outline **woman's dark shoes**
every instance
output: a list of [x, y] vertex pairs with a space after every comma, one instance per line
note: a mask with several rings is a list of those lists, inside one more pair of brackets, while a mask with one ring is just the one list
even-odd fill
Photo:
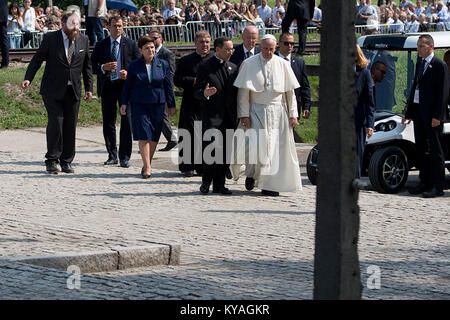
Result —
[[232, 193], [228, 188], [224, 187], [219, 187], [221, 188], [213, 188], [213, 193], [220, 193], [224, 195], [231, 195]]
[[62, 172], [67, 173], [74, 173], [74, 169], [72, 167], [70, 163], [61, 163], [61, 168]]
[[262, 190], [262, 194], [266, 196], [272, 196], [274, 197], [279, 196], [279, 192], [272, 191], [266, 190]]
[[57, 173], [61, 171], [60, 170], [56, 162], [50, 162], [46, 163], [46, 169], [47, 173], [52, 174], [59, 174]]
[[151, 177], [151, 173], [149, 174], [145, 174], [144, 171], [144, 166], [141, 170], [141, 175], [143, 179], [149, 179]]
[[206, 183], [202, 183], [200, 187], [200, 192], [203, 194], [208, 194], [209, 192], [210, 184]]
[[255, 180], [253, 178], [249, 177], [247, 177], [245, 181], [245, 188], [250, 191], [251, 190], [253, 190], [255, 185]]
[[444, 195], [444, 193], [442, 189], [435, 186], [433, 186], [430, 190], [423, 192], [423, 197], [426, 198], [432, 198], [442, 196]]
[[104, 162], [104, 165], [116, 165], [118, 164], [118, 160], [116, 159], [109, 158], [108, 160]]

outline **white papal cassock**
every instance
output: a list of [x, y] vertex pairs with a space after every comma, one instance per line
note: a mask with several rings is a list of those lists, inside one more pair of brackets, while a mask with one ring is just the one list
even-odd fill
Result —
[[[299, 166], [292, 129], [289, 125], [289, 117], [298, 117], [297, 105], [294, 90], [300, 86], [288, 62], [275, 55], [267, 62], [260, 53], [245, 60], [242, 64], [237, 78], [233, 85], [239, 88], [237, 114], [238, 118], [250, 117], [250, 129], [246, 129], [240, 122], [235, 134], [232, 145], [231, 160], [230, 166], [234, 180], [238, 180], [241, 172], [241, 167], [245, 164], [245, 176], [255, 178], [255, 184], [258, 188], [271, 191], [284, 192], [296, 191], [302, 188]], [[249, 138], [243, 139], [244, 130]]]

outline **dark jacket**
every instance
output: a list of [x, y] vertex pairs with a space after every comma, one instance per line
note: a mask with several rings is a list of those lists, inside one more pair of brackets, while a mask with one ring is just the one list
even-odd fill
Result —
[[93, 92], [93, 81], [91, 61], [89, 56], [88, 37], [80, 34], [75, 43], [75, 49], [71, 64], [69, 66], [65, 51], [62, 30], [45, 34], [42, 43], [28, 66], [24, 79], [31, 82], [44, 61], [46, 61], [45, 69], [41, 84], [40, 92], [43, 97], [51, 97], [58, 100], [63, 98], [66, 92], [68, 80], [72, 81], [72, 86], [76, 98], [80, 100], [81, 94], [81, 73], [83, 76], [85, 91]]
[[[295, 89], [295, 93], [297, 102], [298, 113], [300, 117], [302, 113], [301, 110], [310, 110], [311, 106], [310, 87], [307, 75], [305, 61], [297, 57], [292, 53], [290, 59], [290, 64], [293, 71], [301, 87]], [[279, 52], [276, 53], [279, 55]]]
[[355, 87], [357, 99], [357, 103], [354, 110], [354, 122], [356, 127], [374, 128], [374, 117], [375, 107], [373, 91], [373, 82], [370, 71], [366, 68], [356, 67], [355, 78]]
[[[214, 56], [204, 61], [199, 67], [197, 80], [194, 89], [194, 97], [202, 102], [203, 112], [202, 110], [203, 129], [214, 128], [223, 129], [227, 128], [232, 129], [236, 128], [237, 120], [236, 102], [237, 98], [237, 88], [233, 86], [234, 81], [237, 75], [238, 70], [235, 64], [228, 62], [221, 64], [219, 60]], [[209, 82], [209, 87], [216, 87], [217, 93], [207, 99], [204, 95], [204, 90]]]
[[133, 103], [154, 104], [160, 104], [167, 103], [169, 108], [174, 108], [175, 104], [173, 88], [170, 79], [170, 71], [167, 61], [156, 58], [154, 58], [151, 71], [152, 73], [152, 80], [150, 83], [148, 76], [144, 58], [142, 57], [131, 62], [128, 69], [127, 79], [125, 82], [122, 93], [122, 105], [128, 105], [129, 102]]
[[5, 24], [7, 23], [8, 13], [8, 1], [6, 0], [0, 0], [0, 24]]
[[[243, 44], [237, 45], [234, 47], [234, 51], [229, 61], [236, 65], [239, 70], [239, 68], [240, 66], [245, 59], [244, 49], [244, 45]], [[255, 55], [261, 52], [260, 51], [259, 47], [256, 46], [254, 51], [254, 55]]]
[[[449, 88], [448, 80], [449, 82], [447, 65], [440, 59], [434, 56], [429, 65], [423, 74], [419, 74], [419, 61], [416, 65], [416, 73], [415, 78], [408, 102], [405, 117], [409, 119], [421, 120], [428, 124], [431, 124], [431, 119], [434, 118], [443, 121], [444, 119], [448, 101]], [[414, 95], [417, 87], [419, 90], [419, 108], [414, 102]]]
[[288, 6], [288, 8], [286, 14], [296, 17], [301, 20], [309, 20], [313, 17], [314, 13], [315, 1], [313, 0], [290, 0]]
[[[101, 69], [101, 65], [113, 61], [113, 58], [111, 52], [111, 37], [109, 36], [99, 42], [97, 42], [92, 54], [91, 59], [93, 68], [93, 72], [97, 75], [97, 90], [98, 96], [101, 96], [105, 81], [109, 81], [110, 72], [106, 71], [104, 74]], [[135, 60], [141, 56], [141, 55], [135, 41], [132, 40], [122, 35], [121, 40], [119, 45], [121, 69], [127, 70], [129, 65], [131, 61]]]
[[162, 59], [167, 61], [169, 65], [171, 78], [172, 83], [173, 85], [173, 77], [175, 73], [176, 62], [175, 61], [175, 56], [170, 50], [163, 46], [162, 46], [157, 55], [157, 58]]
[[194, 97], [194, 83], [198, 73], [199, 65], [205, 60], [214, 55], [211, 51], [203, 58], [195, 52], [181, 58], [178, 62], [174, 78], [174, 84], [178, 87], [183, 89], [183, 95], [180, 112], [179, 121], [179, 128], [193, 129], [193, 120], [201, 120], [201, 108], [198, 102]]

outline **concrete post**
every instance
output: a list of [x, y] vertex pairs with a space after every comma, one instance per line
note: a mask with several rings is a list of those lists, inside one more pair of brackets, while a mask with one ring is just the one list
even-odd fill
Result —
[[358, 190], [351, 186], [356, 172], [356, 140], [353, 122], [354, 107], [356, 102], [354, 90], [355, 40], [354, 22], [356, 12], [354, 3], [349, 4], [349, 0], [323, 0], [323, 28], [321, 34], [321, 52], [319, 115], [319, 166], [316, 211], [315, 257], [314, 266], [314, 299], [360, 299], [362, 290], [357, 249], [359, 226]]

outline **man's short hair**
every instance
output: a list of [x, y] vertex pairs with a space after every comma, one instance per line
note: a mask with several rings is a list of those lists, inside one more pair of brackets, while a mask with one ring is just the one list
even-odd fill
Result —
[[119, 15], [115, 15], [113, 16], [112, 16], [109, 18], [108, 25], [110, 25], [114, 22], [116, 22], [120, 20], [123, 22], [123, 18]]
[[67, 23], [68, 20], [70, 16], [74, 15], [72, 14], [77, 14], [78, 17], [78, 13], [75, 11], [67, 11], [66, 13], [65, 11], [61, 18], [61, 22], [63, 23]]
[[158, 29], [154, 28], [156, 29], [151, 29], [148, 34], [156, 33], [160, 36], [162, 37], [162, 34]]
[[198, 38], [202, 38], [206, 37], [211, 38], [211, 37], [208, 31], [204, 30], [200, 30], [198, 31], [197, 31], [195, 35], [195, 39], [193, 40], [197, 40]]
[[431, 35], [427, 34], [426, 34], [419, 36], [419, 40], [420, 40], [424, 41], [427, 45], [431, 45], [434, 46], [434, 41]]
[[[284, 38], [289, 36], [293, 36], [293, 34], [289, 32], [284, 32], [280, 35], [279, 40], [279, 41], [283, 41]], [[277, 12], [279, 12], [278, 10]]]
[[220, 37], [214, 40], [214, 48], [216, 49], [217, 47], [222, 48], [225, 42], [230, 41], [231, 41], [231, 39], [227, 37]]

